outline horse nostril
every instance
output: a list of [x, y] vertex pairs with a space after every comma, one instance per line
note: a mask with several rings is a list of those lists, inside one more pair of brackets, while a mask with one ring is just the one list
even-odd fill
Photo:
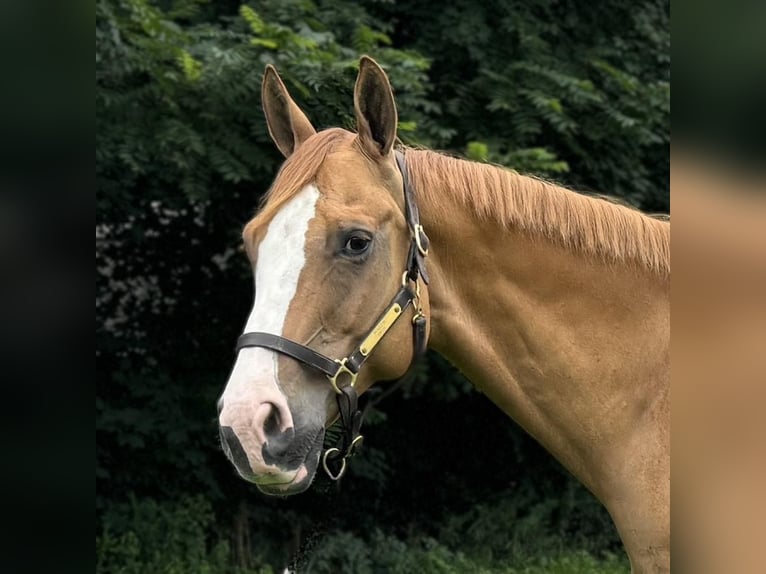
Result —
[[264, 433], [267, 438], [274, 435], [279, 434], [280, 430], [280, 426], [279, 413], [277, 408], [270, 404], [268, 406], [270, 411], [263, 423], [263, 427]]
[[282, 408], [277, 404], [270, 402], [263, 402], [256, 409], [251, 422], [254, 434], [262, 447], [263, 462], [268, 465], [277, 466], [284, 469], [284, 459], [293, 443], [295, 435], [291, 413], [286, 405]]
[[295, 438], [295, 431], [292, 427], [282, 431], [278, 431], [271, 434], [267, 434], [267, 441], [263, 446], [262, 450], [264, 463], [278, 465], [287, 469], [285, 457]]
[[218, 428], [221, 439], [222, 445], [225, 453], [241, 472], [252, 473], [249, 461], [245, 452], [239, 440], [231, 427], [226, 426], [222, 426]]

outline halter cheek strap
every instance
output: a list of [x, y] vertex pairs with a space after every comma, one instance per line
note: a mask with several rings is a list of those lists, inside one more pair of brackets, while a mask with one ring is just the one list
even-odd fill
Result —
[[[419, 220], [419, 214], [407, 173], [404, 155], [397, 150], [396, 160], [403, 179], [405, 214], [411, 236], [406, 267], [402, 276], [401, 286], [386, 309], [352, 352], [342, 359], [332, 359], [304, 345], [271, 333], [255, 332], [242, 334], [237, 341], [236, 351], [249, 347], [266, 348], [290, 357], [326, 375], [336, 395], [342, 427], [341, 437], [337, 445], [325, 451], [322, 460], [323, 468], [333, 480], [337, 480], [345, 473], [346, 459], [354, 453], [363, 440], [360, 430], [364, 413], [358, 406], [358, 396], [354, 387], [360, 369], [378, 344], [411, 305], [416, 309], [412, 319], [413, 331], [413, 362], [426, 351], [428, 321], [420, 305], [420, 280], [428, 284], [425, 262], [429, 247], [429, 241]], [[339, 459], [339, 467], [334, 472], [329, 466]]]

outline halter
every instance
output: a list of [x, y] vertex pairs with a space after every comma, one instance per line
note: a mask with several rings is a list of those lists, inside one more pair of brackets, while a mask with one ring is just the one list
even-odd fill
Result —
[[[405, 214], [411, 237], [406, 266], [401, 279], [401, 286], [386, 309], [352, 352], [342, 359], [332, 359], [304, 345], [275, 334], [259, 332], [244, 333], [237, 341], [236, 352], [248, 347], [262, 347], [286, 355], [326, 375], [336, 395], [341, 420], [342, 432], [337, 446], [325, 450], [322, 460], [323, 467], [332, 480], [338, 480], [345, 472], [347, 458], [353, 455], [364, 439], [360, 433], [364, 410], [358, 408], [358, 396], [354, 387], [360, 370], [374, 349], [411, 304], [416, 311], [412, 319], [413, 331], [413, 356], [411, 364], [425, 351], [427, 344], [427, 319], [420, 305], [420, 278], [428, 285], [425, 261], [429, 247], [429, 241], [419, 220], [419, 214], [407, 173], [404, 156], [401, 152], [395, 151], [396, 161], [402, 176], [405, 210]], [[340, 459], [340, 468], [335, 473], [330, 469], [329, 462]]]

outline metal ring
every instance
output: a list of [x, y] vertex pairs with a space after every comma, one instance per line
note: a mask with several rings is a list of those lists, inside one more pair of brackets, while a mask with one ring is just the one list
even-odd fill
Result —
[[331, 453], [336, 454], [340, 454], [340, 450], [335, 447], [326, 450], [323, 456], [322, 460], [322, 464], [325, 471], [331, 480], [336, 481], [340, 479], [344, 474], [346, 470], [346, 457], [341, 458], [341, 468], [337, 474], [333, 474], [329, 467], [327, 463], [328, 458]]

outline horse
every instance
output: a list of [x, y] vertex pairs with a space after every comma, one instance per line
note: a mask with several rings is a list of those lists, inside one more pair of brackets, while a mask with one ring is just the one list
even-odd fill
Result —
[[[255, 217], [245, 225], [242, 238], [255, 278], [255, 302], [238, 343], [236, 359], [218, 405], [221, 446], [241, 476], [269, 495], [288, 495], [307, 490], [321, 465], [333, 479], [341, 476], [360, 439], [361, 410], [356, 399], [375, 382], [400, 378], [426, 346], [444, 356], [480, 390], [542, 445], [605, 505], [623, 541], [633, 572], [669, 572], [670, 384], [669, 342], [670, 222], [617, 203], [582, 194], [499, 167], [398, 145], [396, 105], [387, 75], [373, 59], [363, 56], [353, 92], [356, 134], [338, 127], [317, 131], [290, 95], [275, 68], [267, 65], [262, 82], [262, 102], [269, 133], [285, 160]], [[340, 444], [323, 452], [325, 429], [340, 417], [343, 429]]]

